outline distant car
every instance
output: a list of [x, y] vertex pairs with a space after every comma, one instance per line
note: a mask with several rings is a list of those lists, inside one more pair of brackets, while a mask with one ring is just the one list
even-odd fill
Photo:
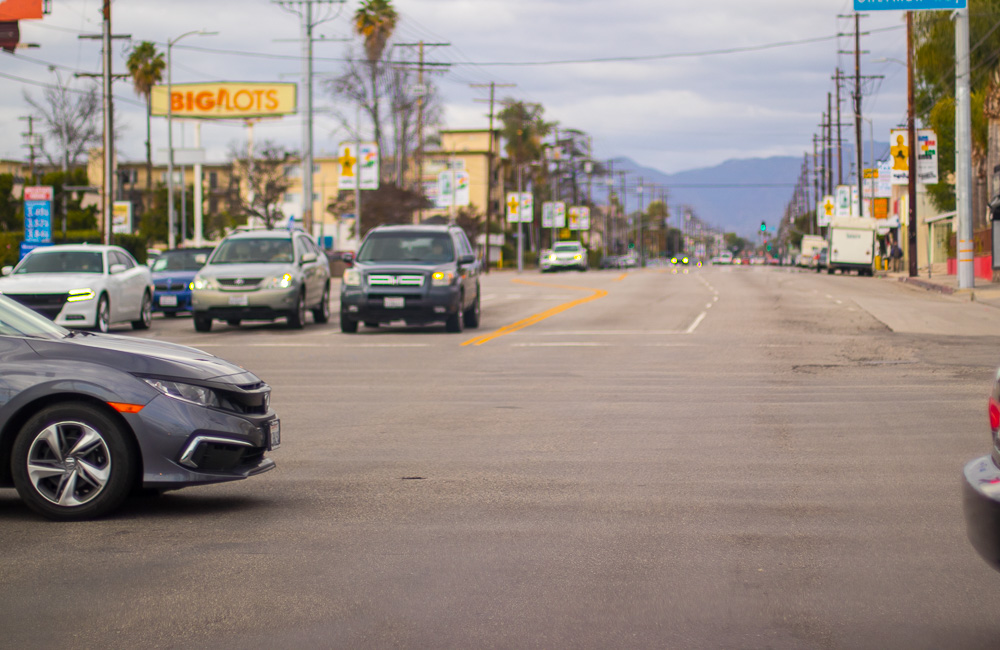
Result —
[[573, 269], [586, 272], [588, 268], [587, 250], [580, 241], [561, 241], [554, 244], [552, 249], [544, 252], [539, 263], [541, 273], [560, 270]]
[[466, 327], [479, 328], [481, 313], [480, 275], [482, 267], [464, 231], [458, 226], [418, 225], [377, 226], [365, 236], [352, 267], [345, 271], [341, 285], [341, 300], [340, 325], [343, 333], [356, 333], [360, 322], [369, 327], [377, 327], [382, 323], [401, 320], [409, 324], [444, 322], [447, 332], [461, 332]]
[[671, 265], [677, 267], [685, 267], [690, 264], [691, 260], [687, 255], [682, 254], [680, 255], [676, 255], [671, 257]]
[[816, 252], [814, 258], [813, 265], [815, 267], [818, 273], [826, 270], [828, 274], [834, 272], [829, 268], [828, 257], [829, 252], [827, 248], [823, 248]]
[[289, 328], [300, 329], [306, 324], [306, 311], [311, 309], [315, 323], [327, 323], [329, 319], [330, 272], [328, 259], [311, 237], [301, 230], [276, 229], [239, 231], [227, 236], [217, 247], [193, 280], [192, 307], [195, 330], [201, 332], [210, 332], [214, 320], [222, 320], [233, 326], [239, 326], [243, 320], [274, 320], [285, 317]]
[[264, 455], [280, 445], [280, 423], [269, 405], [270, 388], [251, 372], [199, 350], [148, 339], [70, 331], [0, 295], [0, 372], [4, 386], [0, 397], [0, 487], [15, 487], [27, 506], [51, 520], [77, 520], [97, 517], [113, 511], [136, 489], [159, 491], [246, 478], [271, 470], [275, 463]]
[[991, 433], [991, 453], [968, 462], [964, 467], [963, 496], [964, 515], [968, 539], [981, 558], [996, 570], [1000, 571], [1000, 371], [995, 376], [988, 403], [988, 414]]
[[116, 246], [73, 244], [35, 248], [14, 267], [3, 267], [0, 282], [0, 292], [65, 327], [95, 329], [106, 333], [114, 323], [130, 322], [134, 329], [147, 329], [151, 326], [153, 285], [150, 269], [138, 263], [125, 249]]
[[197, 273], [205, 264], [213, 248], [171, 249], [160, 254], [150, 265], [155, 289], [153, 303], [153, 312], [161, 312], [167, 317], [176, 317], [178, 313], [192, 311], [192, 283]]

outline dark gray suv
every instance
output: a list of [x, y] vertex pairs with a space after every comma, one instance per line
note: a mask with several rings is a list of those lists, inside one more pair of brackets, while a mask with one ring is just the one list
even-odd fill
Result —
[[367, 234], [358, 252], [353, 267], [345, 270], [341, 287], [341, 330], [346, 333], [356, 333], [360, 322], [370, 327], [378, 327], [380, 323], [403, 320], [408, 324], [444, 322], [448, 332], [461, 332], [465, 327], [476, 328], [480, 322], [480, 277], [482, 268], [464, 231], [459, 226], [416, 225], [376, 227]]

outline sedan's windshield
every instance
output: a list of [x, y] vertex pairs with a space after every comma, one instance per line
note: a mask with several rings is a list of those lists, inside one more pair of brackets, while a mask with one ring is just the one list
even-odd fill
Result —
[[294, 252], [291, 240], [287, 239], [265, 238], [252, 239], [246, 238], [240, 238], [223, 241], [216, 250], [211, 259], [211, 264], [286, 263], [292, 263], [294, 259]]
[[205, 263], [208, 257], [208, 252], [201, 250], [181, 251], [169, 251], [162, 254], [154, 260], [151, 270], [155, 272], [184, 271], [199, 271]]
[[0, 335], [54, 338], [63, 338], [68, 335], [69, 331], [30, 309], [21, 305], [8, 297], [0, 295]]
[[379, 233], [369, 236], [362, 245], [357, 257], [358, 262], [403, 262], [436, 263], [455, 261], [455, 252], [451, 237], [445, 233], [437, 233], [429, 234], [400, 232], [402, 233]]
[[102, 253], [86, 251], [36, 251], [29, 254], [14, 271], [15, 274], [46, 273], [103, 273], [103, 264]]
[[555, 252], [580, 252], [580, 246], [575, 243], [557, 243], [552, 250]]

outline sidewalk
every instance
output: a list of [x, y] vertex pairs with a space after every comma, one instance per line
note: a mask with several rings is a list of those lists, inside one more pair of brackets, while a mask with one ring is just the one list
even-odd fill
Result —
[[909, 277], [907, 272], [898, 273], [879, 271], [874, 275], [887, 279], [902, 282], [947, 295], [951, 295], [995, 307], [1000, 309], [1000, 283], [996, 283], [980, 278], [975, 278], [973, 289], [958, 289], [958, 275], [952, 275], [933, 273], [928, 277], [927, 269], [921, 269], [920, 275], [916, 277]]

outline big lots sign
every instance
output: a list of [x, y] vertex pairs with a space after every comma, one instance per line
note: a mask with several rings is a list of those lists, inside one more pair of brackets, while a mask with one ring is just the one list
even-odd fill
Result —
[[[170, 111], [174, 117], [182, 118], [193, 117], [197, 118], [238, 119], [294, 114], [296, 110], [296, 83], [229, 82], [173, 84], [170, 89]], [[153, 86], [151, 97], [151, 110], [153, 115], [166, 116], [168, 112], [167, 85]]]

